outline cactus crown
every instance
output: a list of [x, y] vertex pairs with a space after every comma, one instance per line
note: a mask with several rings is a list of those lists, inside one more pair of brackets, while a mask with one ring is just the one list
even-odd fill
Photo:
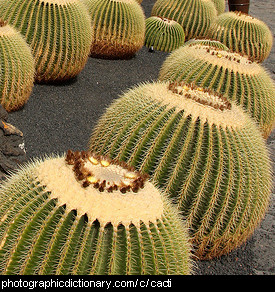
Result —
[[107, 157], [100, 156], [93, 153], [83, 151], [79, 152], [80, 151], [73, 152], [69, 149], [65, 159], [68, 165], [73, 165], [73, 169], [77, 180], [82, 182], [82, 186], [86, 188], [90, 185], [102, 192], [104, 191], [111, 192], [118, 190], [122, 193], [131, 192], [138, 193], [139, 189], [144, 187], [145, 181], [147, 180], [148, 176], [135, 171], [125, 163], [112, 160]]
[[149, 90], [152, 91], [152, 95], [156, 101], [162, 103], [168, 108], [172, 108], [177, 112], [184, 111], [188, 117], [188, 114], [196, 119], [199, 118], [202, 122], [207, 121], [211, 124], [221, 125], [226, 127], [229, 126], [234, 128], [243, 126], [246, 120], [246, 117], [239, 107], [225, 99], [225, 98], [209, 89], [204, 89], [201, 87], [196, 86], [192, 83], [178, 82], [160, 82], [156, 84], [152, 84], [148, 86]]
[[242, 54], [228, 51], [217, 48], [211, 47], [207, 45], [193, 45], [192, 43], [188, 46], [193, 48], [189, 49], [189, 53], [193, 54], [195, 58], [210, 62], [211, 64], [218, 65], [228, 69], [235, 70], [238, 66], [238, 72], [241, 73], [255, 74], [260, 72], [261, 68], [254, 62], [252, 61], [246, 56]]
[[[209, 89], [198, 87], [192, 84], [188, 86], [183, 82], [171, 82], [168, 87], [172, 92], [183, 96], [188, 99], [191, 99], [203, 105], [206, 105], [219, 110], [224, 111], [225, 109], [230, 110], [232, 107], [231, 103], [227, 100], [224, 96], [212, 93]], [[188, 92], [191, 91], [191, 93]]]
[[140, 221], [145, 222], [154, 222], [163, 215], [163, 202], [159, 191], [154, 185], [147, 180], [147, 175], [142, 175], [127, 166], [121, 162], [120, 163], [103, 156], [98, 156], [89, 152], [79, 151], [73, 152], [70, 149], [65, 157], [47, 160], [41, 163], [36, 169], [36, 174], [37, 179], [41, 184], [46, 186], [52, 197], [58, 199], [60, 205], [65, 205], [71, 210], [75, 209], [81, 215], [86, 214], [91, 222], [98, 220], [103, 227], [110, 222], [115, 227], [122, 223], [126, 226], [132, 224], [139, 225]]

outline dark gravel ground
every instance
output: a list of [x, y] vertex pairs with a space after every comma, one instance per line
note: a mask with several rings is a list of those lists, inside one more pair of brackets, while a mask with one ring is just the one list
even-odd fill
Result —
[[[78, 150], [86, 149], [92, 128], [107, 106], [124, 91], [138, 83], [156, 80], [161, 66], [168, 54], [161, 52], [149, 53], [147, 48], [143, 47], [132, 60], [106, 60], [89, 58], [87, 65], [77, 78], [63, 84], [53, 85], [35, 85], [31, 97], [23, 109], [9, 114], [9, 122], [18, 128], [23, 132], [28, 159], [54, 153], [62, 154], [68, 149]], [[195, 275], [242, 275], [263, 274], [270, 275], [275, 274], [274, 261], [275, 242], [274, 231], [275, 218], [274, 195], [268, 212], [261, 225], [247, 243], [229, 254], [220, 258], [196, 263]], [[274, 0], [250, 0], [250, 14], [265, 21], [274, 33]], [[275, 76], [274, 45], [271, 54], [263, 65], [271, 72], [273, 79]], [[142, 5], [148, 18], [155, 0], [143, 0]], [[268, 141], [268, 145], [273, 159], [275, 152], [275, 135], [274, 131]]]

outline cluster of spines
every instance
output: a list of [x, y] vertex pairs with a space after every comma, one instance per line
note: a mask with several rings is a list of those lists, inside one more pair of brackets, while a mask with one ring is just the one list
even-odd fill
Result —
[[[91, 185], [95, 188], [102, 192], [106, 190], [111, 193], [111, 192], [119, 190], [120, 192], [124, 194], [131, 191], [135, 193], [144, 187], [145, 182], [148, 178], [148, 174], [142, 174], [136, 171], [133, 167], [129, 166], [123, 161], [113, 160], [106, 156], [98, 155], [89, 151], [76, 151], [68, 150], [65, 159], [68, 165], [73, 165], [73, 170], [78, 181], [83, 181], [81, 185], [85, 188]], [[99, 164], [103, 167], [108, 167], [111, 165], [115, 165], [125, 169], [128, 173], [126, 178], [133, 180], [128, 184], [121, 182], [117, 183], [113, 181], [111, 185], [106, 185], [106, 180], [101, 180], [95, 177], [93, 173], [85, 167], [85, 162], [89, 161], [92, 164], [97, 165]]]
[[184, 1], [176, 0], [157, 0], [154, 5], [152, 9], [151, 16], [157, 16], [166, 18], [174, 20], [178, 22], [184, 29], [186, 40], [196, 37], [203, 37], [207, 35], [209, 29], [212, 22], [216, 20], [217, 14], [216, 9], [212, 0], [188, 0]]

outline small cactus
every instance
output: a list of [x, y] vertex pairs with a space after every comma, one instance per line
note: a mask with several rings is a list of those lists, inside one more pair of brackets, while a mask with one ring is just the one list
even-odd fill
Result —
[[261, 65], [251, 61], [246, 57], [239, 54], [213, 47], [213, 45], [205, 45], [192, 42], [176, 50], [167, 57], [160, 70], [159, 76], [159, 80], [164, 81], [184, 81], [188, 83], [194, 83], [199, 86], [211, 89], [242, 106], [259, 125], [264, 138], [268, 137], [273, 129], [275, 124], [275, 84], [267, 70]]
[[183, 27], [175, 21], [159, 17], [153, 16], [146, 19], [145, 46], [150, 48], [152, 45], [154, 49], [166, 52], [170, 52], [174, 50], [183, 45], [185, 38]]
[[60, 274], [166, 274], [191, 274], [190, 245], [186, 229], [176, 208], [172, 205], [167, 197], [162, 193], [148, 180], [148, 176], [142, 174], [129, 167], [124, 163], [118, 163], [107, 158], [87, 152], [74, 152], [69, 150], [65, 156], [56, 156], [30, 163], [13, 175], [9, 179], [0, 189], [0, 274], [43, 274], [47, 275]]
[[152, 9], [151, 16], [157, 16], [169, 19], [174, 20], [180, 24], [184, 28], [185, 36], [186, 40], [197, 37], [203, 37], [207, 35], [209, 29], [212, 22], [216, 20], [217, 16], [217, 11], [212, 0], [184, 0], [186, 1], [178, 0], [157, 0], [154, 5]]
[[244, 243], [253, 232], [263, 217], [267, 208], [271, 193], [271, 166], [266, 145], [255, 123], [240, 107], [220, 96], [202, 88], [181, 83], [158, 82], [140, 85], [130, 90], [113, 102], [100, 119], [93, 130], [90, 142], [89, 149], [103, 154], [107, 154], [134, 167], [142, 173], [148, 173], [159, 188], [169, 194], [182, 213], [190, 233], [194, 247], [194, 252], [199, 259], [209, 259], [227, 253]]
[[91, 36], [90, 18], [85, 6], [77, 0], [12, 0], [8, 1], [1, 1], [0, 6], [0, 16], [9, 23], [17, 28], [23, 35], [30, 46], [35, 60], [36, 74], [36, 82], [42, 82], [61, 81], [72, 78], [82, 71], [88, 59], [90, 46], [92, 41]]
[[214, 4], [218, 14], [219, 15], [225, 12], [225, 0], [212, 0]]
[[226, 45], [229, 49], [235, 52], [247, 55], [252, 61], [259, 62], [263, 62], [269, 55], [272, 47], [273, 41], [273, 37], [271, 32], [269, 28], [263, 21], [241, 12], [235, 12], [231, 11], [219, 15], [216, 22], [212, 24], [211, 28], [209, 31], [208, 37], [215, 39], [221, 42]]
[[0, 103], [8, 112], [17, 110], [23, 106], [28, 101], [34, 85], [34, 76], [35, 72], [33, 55], [30, 48], [19, 32], [4, 21], [0, 20]]
[[93, 41], [91, 47], [91, 56], [96, 57], [110, 59], [125, 59], [133, 57], [144, 45], [145, 31], [145, 15], [143, 10], [136, 0], [81, 0], [87, 7], [92, 20], [92, 27]]

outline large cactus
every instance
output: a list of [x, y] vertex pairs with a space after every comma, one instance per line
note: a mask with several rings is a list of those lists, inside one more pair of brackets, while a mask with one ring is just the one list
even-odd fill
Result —
[[92, 41], [91, 36], [90, 17], [85, 6], [77, 0], [13, 0], [5, 1], [0, 1], [0, 16], [14, 26], [24, 35], [27, 42], [31, 47], [35, 59], [36, 73], [36, 82], [61, 81], [75, 77], [84, 67], [88, 59], [90, 46]]
[[30, 48], [19, 32], [4, 21], [0, 20], [0, 104], [8, 111], [16, 110], [22, 107], [29, 99], [34, 83], [34, 76], [35, 72], [33, 55]]
[[114, 102], [105, 112], [93, 130], [90, 142], [89, 148], [103, 154], [107, 153], [113, 158], [126, 162], [142, 172], [148, 172], [159, 188], [166, 191], [173, 199], [182, 213], [190, 231], [196, 255], [201, 259], [206, 259], [225, 254], [243, 243], [253, 232], [263, 217], [268, 206], [271, 190], [271, 167], [266, 146], [254, 121], [238, 106], [221, 97], [199, 87], [189, 86], [179, 83], [158, 82], [140, 85], [130, 90]]
[[217, 11], [212, 0], [184, 0], [186, 1], [178, 0], [157, 0], [152, 9], [151, 16], [157, 16], [177, 21], [184, 29], [186, 40], [196, 37], [203, 37], [208, 34], [208, 30], [212, 22], [216, 20], [217, 16]]
[[273, 41], [273, 37], [271, 32], [268, 26], [262, 21], [256, 18], [241, 12], [234, 12], [230, 11], [219, 15], [216, 22], [212, 23], [211, 29], [209, 31], [208, 37], [215, 39], [225, 44], [229, 48], [233, 51], [236, 52], [247, 55], [250, 59], [257, 62], [261, 62], [265, 60], [269, 55], [272, 47]]
[[168, 52], [172, 51], [184, 44], [185, 36], [183, 28], [180, 24], [175, 21], [155, 16], [153, 16], [146, 19], [145, 46], [149, 47], [153, 46], [157, 50]]
[[163, 81], [184, 81], [188, 83], [192, 82], [204, 88], [210, 88], [218, 93], [222, 94], [230, 100], [233, 100], [244, 108], [253, 117], [260, 127], [262, 133], [265, 138], [269, 136], [275, 124], [275, 84], [267, 70], [261, 65], [251, 61], [244, 56], [224, 50], [213, 47], [213, 43], [208, 45], [192, 42], [178, 49], [171, 53], [164, 62], [159, 73], [159, 79]]
[[106, 158], [88, 152], [68, 151], [66, 156], [57, 156], [30, 163], [17, 173], [12, 176], [0, 189], [0, 274], [145, 274], [191, 274], [190, 246], [187, 233], [176, 208], [170, 203], [168, 198], [162, 193], [143, 175], [123, 163], [117, 163]]
[[142, 47], [144, 43], [145, 33], [145, 17], [143, 9], [136, 0], [81, 0], [87, 7], [92, 19], [92, 27], [93, 41], [91, 47], [91, 55], [95, 57], [115, 59], [125, 59], [133, 57]]

